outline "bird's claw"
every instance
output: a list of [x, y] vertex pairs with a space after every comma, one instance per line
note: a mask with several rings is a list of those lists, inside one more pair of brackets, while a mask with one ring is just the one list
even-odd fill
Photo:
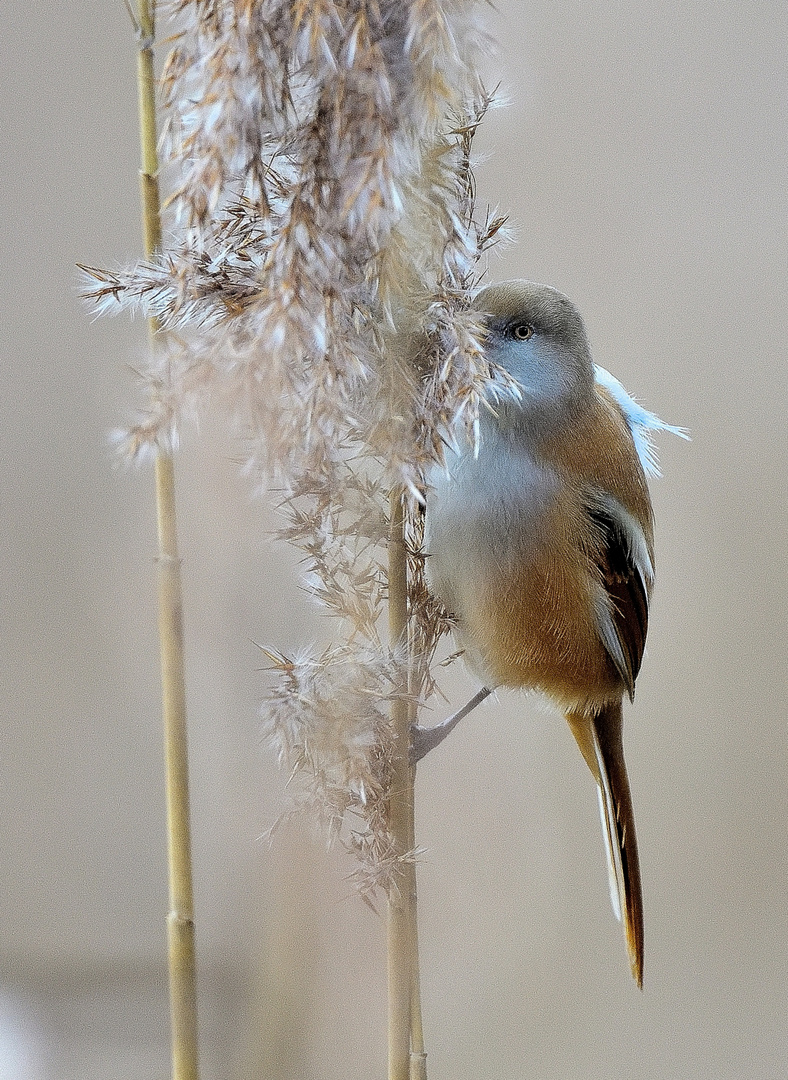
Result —
[[466, 716], [491, 693], [490, 689], [483, 687], [459, 710], [443, 721], [428, 728], [417, 724], [412, 724], [410, 728], [410, 741], [409, 752], [411, 765], [415, 765], [431, 750], [438, 746], [450, 733], [462, 719]]
[[436, 747], [448, 735], [450, 730], [441, 730], [443, 725], [439, 724], [431, 727], [422, 726], [417, 724], [410, 724], [410, 734], [409, 755], [411, 765], [415, 765], [425, 757], [428, 752]]

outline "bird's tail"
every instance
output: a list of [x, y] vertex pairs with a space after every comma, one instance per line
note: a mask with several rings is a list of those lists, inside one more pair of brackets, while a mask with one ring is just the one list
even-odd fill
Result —
[[642, 988], [643, 968], [643, 910], [640, 872], [632, 801], [623, 752], [622, 733], [622, 706], [620, 702], [606, 705], [596, 716], [572, 712], [567, 714], [567, 720], [583, 755], [597, 782], [600, 812], [608, 862], [611, 902], [617, 918], [622, 921], [632, 973], [637, 985]]

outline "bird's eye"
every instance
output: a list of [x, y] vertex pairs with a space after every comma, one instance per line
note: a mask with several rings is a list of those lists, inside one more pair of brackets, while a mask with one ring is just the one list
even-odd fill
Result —
[[514, 324], [511, 328], [511, 336], [516, 340], [521, 341], [525, 341], [531, 338], [534, 333], [534, 329], [533, 325], [526, 323], [522, 323], [518, 324]]

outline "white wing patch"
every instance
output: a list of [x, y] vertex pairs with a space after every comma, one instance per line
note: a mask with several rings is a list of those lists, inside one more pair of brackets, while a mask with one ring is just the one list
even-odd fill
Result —
[[637, 453], [646, 474], [651, 477], [660, 475], [657, 454], [653, 441], [652, 432], [663, 430], [687, 440], [691, 437], [685, 429], [665, 423], [658, 416], [639, 405], [627, 392], [621, 383], [604, 368], [594, 364], [595, 381], [610, 394], [621, 409], [631, 432]]

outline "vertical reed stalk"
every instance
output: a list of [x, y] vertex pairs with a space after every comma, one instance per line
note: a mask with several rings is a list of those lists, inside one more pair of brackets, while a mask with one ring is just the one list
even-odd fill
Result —
[[[413, 1080], [426, 1076], [420, 1006], [415, 865], [411, 859], [403, 861], [397, 887], [391, 887], [388, 904], [389, 1063], [389, 1080]], [[406, 670], [400, 692], [392, 707], [392, 718], [395, 734], [395, 750], [390, 798], [390, 827], [397, 857], [412, 852], [414, 845], [414, 789], [415, 769], [409, 762], [409, 729], [412, 711], [406, 694], [408, 675]], [[402, 491], [394, 491], [390, 498], [390, 528], [388, 556], [389, 626], [392, 647], [407, 642], [407, 560], [404, 533], [404, 511]]]
[[[407, 894], [409, 898], [409, 923], [410, 939], [409, 944], [410, 966], [410, 1080], [427, 1080], [426, 1061], [421, 1003], [420, 969], [418, 927], [417, 881], [415, 860], [410, 860], [406, 865]], [[414, 764], [409, 770], [408, 807], [408, 851], [415, 851], [415, 778], [416, 768]], [[408, 711], [408, 728], [416, 719], [416, 708], [411, 692]]]
[[[177, 537], [173, 457], [170, 453], [159, 446], [155, 464], [158, 541], [159, 618], [166, 781], [169, 882], [168, 944], [173, 1080], [198, 1080], [196, 973], [190, 831], [182, 592]], [[145, 257], [150, 257], [161, 244], [161, 225], [158, 171], [155, 82], [153, 60], [155, 25], [155, 0], [138, 0], [139, 37], [138, 76], [141, 155], [141, 196]], [[151, 344], [153, 348], [160, 324], [153, 317], [148, 321]]]

